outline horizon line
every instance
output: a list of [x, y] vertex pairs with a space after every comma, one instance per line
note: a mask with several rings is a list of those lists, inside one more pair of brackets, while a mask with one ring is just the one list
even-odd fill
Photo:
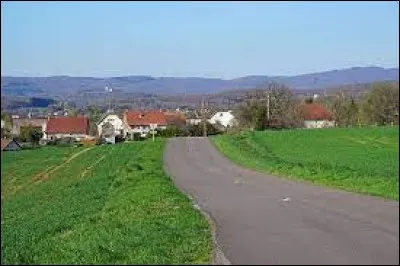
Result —
[[156, 76], [140, 74], [136, 75], [129, 74], [125, 75], [113, 76], [106, 77], [106, 76], [99, 77], [93, 76], [86, 76], [64, 75], [46, 75], [40, 76], [42, 75], [32, 76], [21, 76], [5, 75], [1, 74], [1, 78], [52, 78], [57, 77], [80, 78], [106, 79], [126, 77], [144, 77], [157, 78], [155, 79], [162, 78], [173, 78], [180, 79], [195, 78], [210, 79], [227, 80], [231, 80], [248, 77], [268, 77], [272, 78], [281, 77], [290, 77], [307, 75], [323, 73], [335, 71], [339, 71], [355, 69], [364, 68], [377, 68], [386, 70], [390, 70], [399, 69], [399, 66], [393, 67], [382, 67], [375, 65], [371, 65], [367, 66], [359, 66], [347, 67], [339, 69], [334, 69], [321, 71], [290, 75], [261, 75], [263, 74], [255, 75], [247, 75], [230, 78], [205, 77], [203, 76]]

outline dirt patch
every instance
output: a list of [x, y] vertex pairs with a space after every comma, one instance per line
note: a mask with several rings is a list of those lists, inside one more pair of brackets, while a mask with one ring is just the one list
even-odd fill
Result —
[[48, 168], [44, 171], [34, 176], [33, 179], [34, 182], [40, 182], [47, 179], [50, 175], [69, 163], [70, 162], [77, 157], [82, 154], [94, 148], [96, 146], [91, 146], [93, 147], [89, 147], [81, 151], [74, 154], [68, 158], [62, 163], [57, 166]]
[[81, 177], [84, 177], [87, 173], [88, 172], [96, 165], [106, 157], [106, 155], [104, 155], [102, 156], [92, 164], [90, 165], [86, 168], [84, 170], [81, 175]]

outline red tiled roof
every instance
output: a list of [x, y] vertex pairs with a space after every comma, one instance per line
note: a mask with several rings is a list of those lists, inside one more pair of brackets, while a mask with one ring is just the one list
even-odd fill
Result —
[[168, 125], [173, 124], [180, 124], [185, 125], [186, 123], [186, 117], [184, 113], [176, 112], [165, 112], [164, 115], [166, 116], [166, 120]]
[[153, 124], [162, 125], [167, 125], [167, 119], [163, 112], [157, 111], [148, 111], [144, 112], [136, 111], [128, 111], [124, 113], [124, 114], [126, 121], [129, 126], [136, 126]]
[[313, 103], [309, 104], [305, 104], [303, 105], [304, 119], [309, 120], [331, 120], [333, 116], [333, 114], [322, 105], [320, 104]]
[[89, 121], [87, 117], [81, 116], [79, 117], [62, 117], [50, 118], [47, 123], [47, 133], [50, 134], [58, 134], [62, 133], [67, 134], [88, 134], [89, 128]]

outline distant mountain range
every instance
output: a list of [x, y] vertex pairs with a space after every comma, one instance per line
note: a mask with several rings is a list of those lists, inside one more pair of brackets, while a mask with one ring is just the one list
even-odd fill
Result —
[[247, 76], [228, 80], [213, 78], [197, 78], [190, 77], [186, 78], [168, 77], [134, 76], [113, 77], [109, 78], [77, 77], [62, 76], [42, 77], [19, 77], [1, 76], [1, 91], [2, 95], [34, 96], [55, 96], [71, 94], [82, 92], [103, 92], [105, 86], [110, 87], [117, 91], [135, 93], [148, 93], [153, 94], [168, 95], [184, 93], [193, 94], [202, 94], [215, 93], [237, 89], [256, 88], [260, 88], [271, 82], [276, 82], [284, 84], [292, 89], [300, 90], [315, 89], [323, 89], [336, 87], [340, 86], [381, 81], [388, 81], [399, 80], [399, 68], [392, 68], [388, 69], [377, 67], [356, 67], [345, 69], [293, 76]]

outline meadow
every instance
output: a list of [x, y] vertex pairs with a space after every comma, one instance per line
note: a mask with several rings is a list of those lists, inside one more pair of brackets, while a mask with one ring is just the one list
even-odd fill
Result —
[[177, 190], [169, 177], [163, 172], [162, 159], [164, 142], [161, 138], [153, 142], [149, 141], [90, 147], [46, 147], [39, 150], [29, 150], [17, 152], [3, 152], [1, 158], [2, 195], [1, 222], [1, 264], [207, 264], [211, 263], [212, 244], [210, 227], [205, 217], [197, 210], [193, 208], [192, 203], [184, 194]]
[[211, 138], [217, 149], [234, 162], [242, 166], [288, 178], [300, 180], [334, 188], [397, 200], [399, 199], [399, 127], [379, 128], [337, 128], [310, 130], [304, 129], [280, 131], [243, 132], [236, 135], [222, 135]]

